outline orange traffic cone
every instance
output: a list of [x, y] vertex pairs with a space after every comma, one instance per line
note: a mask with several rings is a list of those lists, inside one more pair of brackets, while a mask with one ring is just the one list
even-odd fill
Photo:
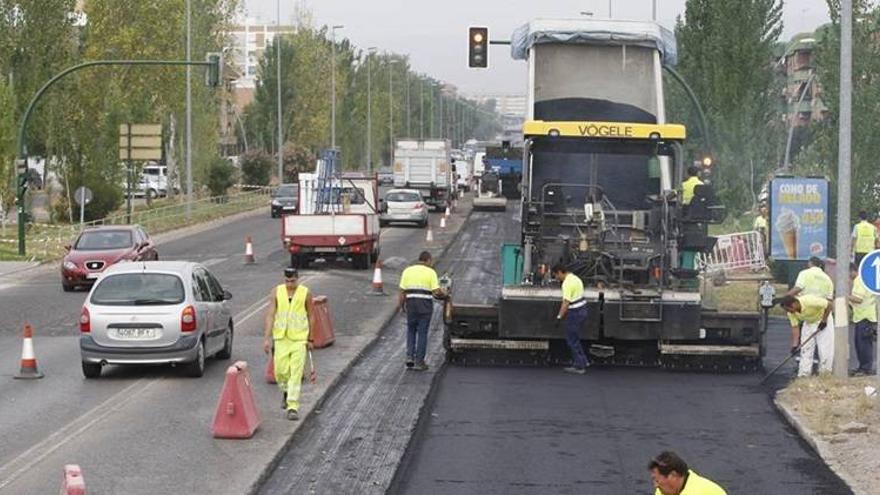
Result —
[[20, 371], [14, 375], [14, 379], [36, 379], [43, 378], [44, 375], [38, 371], [37, 362], [35, 356], [33, 344], [33, 332], [32, 328], [29, 324], [25, 324], [23, 335], [22, 354], [20, 362]]
[[428, 226], [426, 237], [426, 243], [432, 243], [434, 240], [433, 231], [430, 224]]
[[245, 264], [251, 264], [255, 262], [255, 256], [254, 258], [251, 236], [246, 237], [245, 258]]
[[385, 295], [383, 285], [381, 269], [382, 265], [381, 260], [377, 260], [375, 265], [373, 277], [372, 282], [372, 295]]
[[445, 217], [441, 217], [440, 226], [441, 229], [446, 229], [447, 224], [446, 223], [446, 217], [444, 216]]

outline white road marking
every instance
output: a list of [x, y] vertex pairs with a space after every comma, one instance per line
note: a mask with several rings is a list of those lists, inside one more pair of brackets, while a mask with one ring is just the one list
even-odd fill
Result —
[[[126, 406], [130, 402], [156, 384], [161, 379], [140, 379], [110, 397], [100, 404], [53, 433], [48, 437], [22, 453], [11, 461], [0, 467], [0, 474], [3, 478], [0, 482], [0, 489], [4, 488], [44, 459], [105, 418]], [[143, 384], [140, 390], [134, 390]]]
[[210, 267], [221, 263], [227, 260], [229, 258], [212, 258], [201, 262], [202, 265], [206, 267]]

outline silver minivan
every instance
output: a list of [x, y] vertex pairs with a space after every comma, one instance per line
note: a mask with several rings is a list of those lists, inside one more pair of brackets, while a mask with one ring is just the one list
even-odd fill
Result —
[[82, 308], [79, 322], [82, 369], [86, 379], [100, 376], [103, 365], [182, 365], [189, 376], [199, 377], [204, 374], [206, 357], [213, 356], [222, 359], [231, 358], [233, 339], [233, 320], [226, 301], [232, 297], [206, 267], [194, 262], [172, 261], [150, 261], [146, 262], [127, 262], [113, 265], [103, 273], [93, 287]]

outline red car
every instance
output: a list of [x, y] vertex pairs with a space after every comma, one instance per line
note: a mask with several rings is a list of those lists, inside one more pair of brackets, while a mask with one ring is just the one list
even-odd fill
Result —
[[101, 273], [108, 267], [120, 261], [154, 261], [159, 259], [155, 244], [149, 236], [139, 225], [123, 225], [121, 226], [107, 226], [88, 228], [81, 232], [72, 246], [68, 246], [68, 252], [63, 259], [61, 270], [63, 291], [71, 291], [80, 286], [91, 286]]

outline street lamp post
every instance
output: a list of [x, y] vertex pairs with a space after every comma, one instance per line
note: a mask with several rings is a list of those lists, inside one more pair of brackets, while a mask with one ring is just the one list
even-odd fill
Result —
[[409, 70], [405, 66], [406, 84], [405, 98], [406, 104], [406, 119], [407, 137], [410, 138], [412, 137], [411, 126], [411, 120], [410, 97], [410, 74]]
[[336, 41], [335, 34], [336, 30], [345, 27], [342, 25], [334, 25], [331, 29], [332, 54], [331, 61], [332, 66], [331, 73], [331, 148], [336, 149], [336, 61]]
[[276, 89], [277, 111], [277, 163], [279, 184], [283, 182], [283, 144], [281, 86], [281, 54], [280, 13], [280, 0], [276, 0], [276, 21], [277, 29], [273, 40], [275, 44], [276, 52]]
[[368, 91], [367, 110], [367, 133], [366, 140], [367, 170], [368, 174], [372, 174], [372, 150], [371, 143], [372, 139], [371, 120], [371, 110], [372, 106], [371, 95], [371, 76], [372, 56], [376, 49], [376, 47], [369, 47], [367, 50], [367, 87]]
[[[191, 66], [187, 65], [186, 70], [186, 114], [185, 118], [186, 136], [186, 157], [185, 161], [186, 173], [186, 187], [187, 195], [185, 213], [188, 220], [191, 216], [193, 193], [192, 160], [192, 81]], [[186, 60], [191, 62], [191, 0], [187, 0], [186, 5], [186, 24], [187, 28], [186, 39]]]
[[839, 139], [838, 170], [837, 236], [836, 244], [838, 262], [836, 268], [834, 313], [835, 317], [833, 375], [839, 378], [844, 378], [848, 375], [849, 357], [849, 328], [847, 298], [849, 294], [850, 281], [848, 275], [848, 262], [850, 251], [849, 240], [851, 197], [852, 79], [852, 28], [853, 0], [842, 0], [840, 15], [841, 34], [840, 49]]
[[394, 59], [390, 57], [388, 65], [389, 69], [389, 145], [390, 143], [389, 152], [389, 163], [393, 154], [394, 146], [394, 130], [393, 107], [393, 71]]

